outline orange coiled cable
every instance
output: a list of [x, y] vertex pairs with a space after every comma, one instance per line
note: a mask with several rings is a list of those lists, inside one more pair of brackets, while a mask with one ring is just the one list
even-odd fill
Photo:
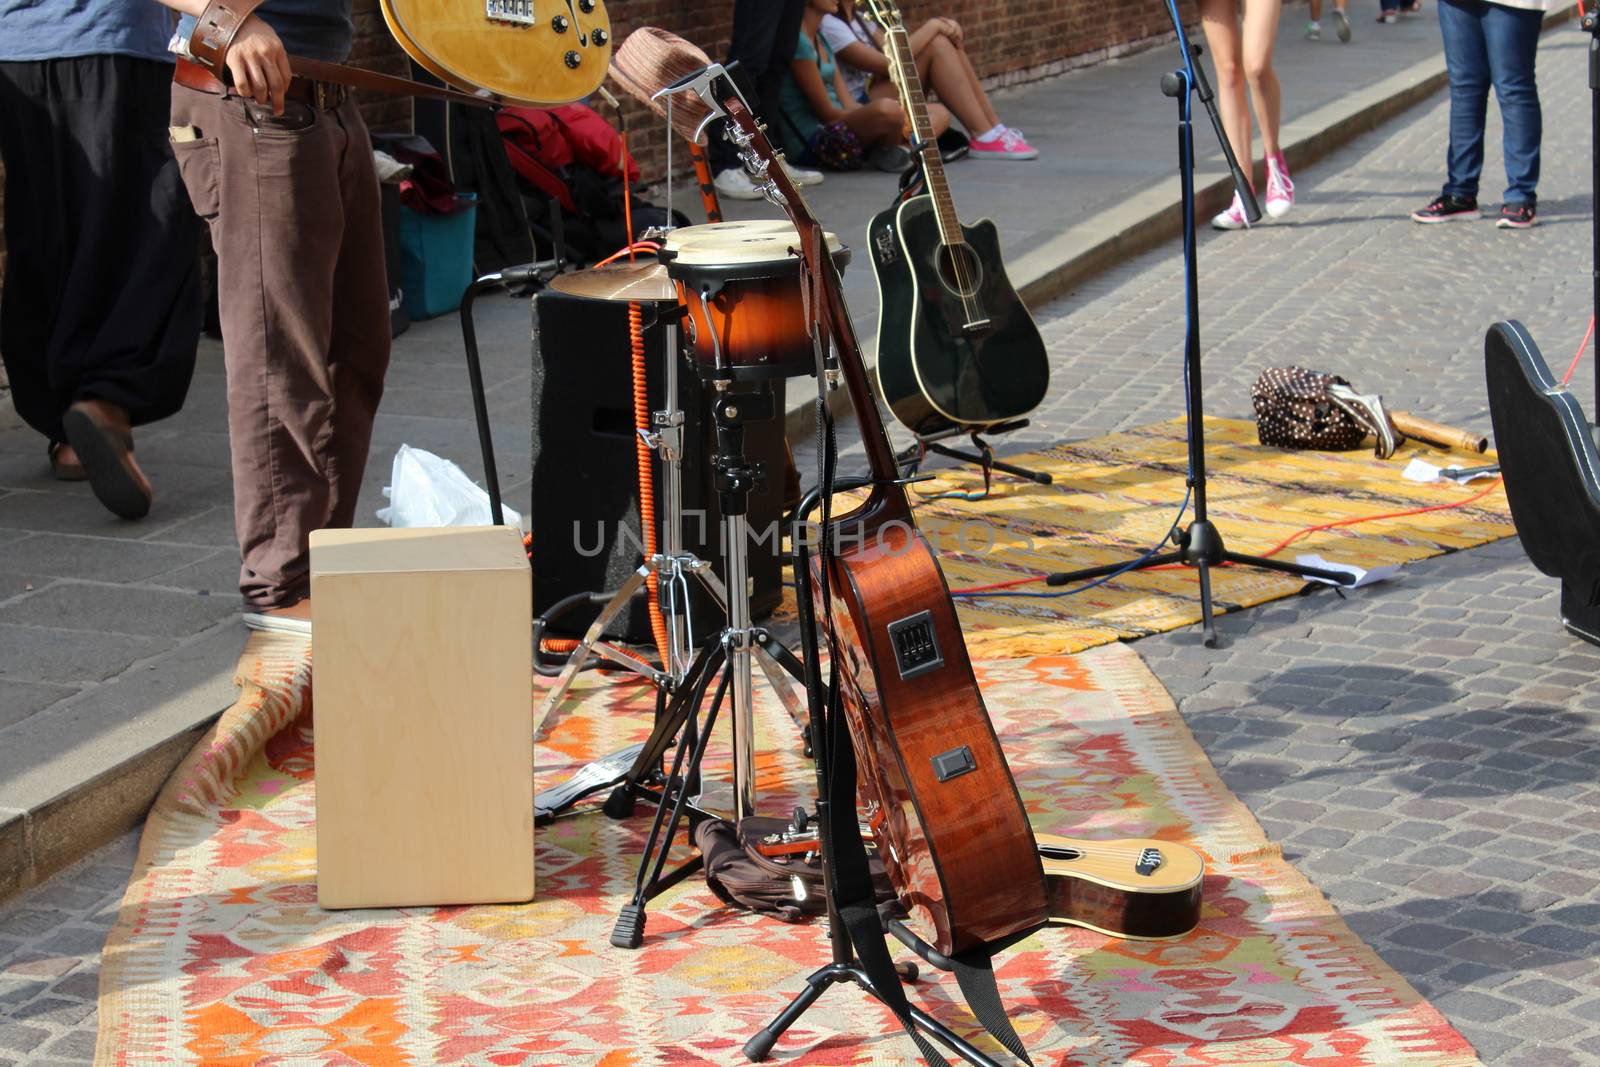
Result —
[[[647, 433], [651, 430], [650, 419], [646, 354], [641, 304], [631, 301], [628, 306], [629, 328], [631, 349], [634, 416], [636, 427]], [[636, 434], [634, 440], [638, 471], [640, 523], [646, 559], [657, 554], [657, 533], [654, 490], [653, 451], [642, 434]], [[663, 669], [670, 670], [668, 633], [661, 612], [658, 593], [659, 576], [652, 570], [647, 579], [649, 621]]]

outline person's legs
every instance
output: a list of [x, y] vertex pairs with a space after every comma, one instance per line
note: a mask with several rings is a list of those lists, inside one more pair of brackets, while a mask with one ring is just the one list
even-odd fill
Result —
[[1282, 5], [1281, 0], [1244, 0], [1241, 36], [1244, 74], [1248, 84], [1257, 122], [1261, 132], [1264, 155], [1271, 157], [1280, 154], [1279, 131], [1281, 111], [1281, 88], [1272, 64], [1273, 53]]
[[1482, 167], [1485, 117], [1490, 78], [1489, 56], [1483, 28], [1483, 19], [1490, 5], [1483, 0], [1439, 0], [1438, 11], [1450, 89], [1449, 145], [1447, 157], [1447, 178], [1442, 191], [1445, 196], [1476, 201]]
[[1220, 114], [1231, 147], [1248, 175], [1251, 162], [1251, 121], [1249, 103], [1246, 94], [1246, 78], [1241, 54], [1242, 46], [1236, 0], [1198, 0], [1204, 36], [1212, 57], [1216, 80], [1215, 90]]
[[915, 58], [919, 77], [926, 89], [930, 89], [955, 115], [973, 136], [981, 135], [999, 124], [999, 120], [976, 78], [962, 51], [948, 37], [941, 34], [934, 37]]
[[1504, 204], [1535, 203], [1539, 176], [1542, 135], [1542, 113], [1536, 81], [1536, 57], [1543, 16], [1541, 11], [1510, 8], [1488, 3], [1481, 23], [1490, 75], [1503, 121], [1503, 152], [1508, 184], [1504, 196]]
[[[806, 0], [735, 0], [727, 64], [737, 63], [733, 76], [761, 118], [771, 126], [782, 80], [794, 52]], [[741, 167], [737, 151], [721, 134], [721, 125], [718, 121], [709, 133], [707, 154], [713, 170], [718, 172]]]
[[326, 525], [332, 514], [336, 397], [342, 387], [328, 361], [334, 328], [335, 281], [346, 232], [346, 203], [339, 176], [350, 152], [366, 151], [365, 140], [356, 146], [336, 117], [291, 100], [280, 119], [256, 104], [173, 86], [172, 125], [198, 127], [201, 139], [175, 146], [196, 211], [209, 219], [219, 262], [218, 293], [224, 341], [236, 530], [242, 555], [241, 592], [249, 608], [256, 611], [292, 605], [309, 593], [309, 532]]
[[899, 144], [904, 136], [905, 114], [897, 100], [888, 98], [874, 98], [869, 103], [847, 110], [841, 120], [860, 140], [864, 149], [870, 152], [875, 146]]
[[343, 126], [347, 140], [339, 166], [345, 228], [333, 276], [333, 318], [328, 360], [334, 391], [333, 434], [328, 453], [327, 471], [332, 494], [326, 526], [346, 529], [354, 524], [358, 496], [367, 462], [373, 423], [383, 391], [391, 341], [379, 191], [368, 134], [356, 104], [352, 100], [322, 117]]

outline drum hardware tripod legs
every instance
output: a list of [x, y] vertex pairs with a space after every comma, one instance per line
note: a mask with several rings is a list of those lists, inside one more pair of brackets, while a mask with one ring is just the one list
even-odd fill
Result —
[[[720, 381], [712, 407], [717, 430], [714, 482], [723, 516], [722, 534], [727, 576], [727, 625], [716, 638], [703, 647], [670, 697], [635, 765], [607, 802], [607, 813], [619, 818], [629, 814], [637, 797], [655, 802], [656, 810], [639, 865], [633, 898], [621, 909], [610, 940], [617, 947], [636, 948], [643, 942], [647, 901], [701, 866], [698, 857], [666, 873], [666, 860], [680, 824], [687, 817], [691, 830], [711, 815], [700, 807], [701, 765], [722, 704], [731, 691], [733, 767], [732, 818], [737, 821], [755, 812], [755, 758], [753, 668], [757, 663], [795, 721], [804, 721], [804, 712], [791, 684], [805, 673], [798, 659], [764, 629], [751, 624], [747, 575], [750, 534], [747, 516], [748, 497], [762, 473], [744, 454], [744, 422], [772, 417], [772, 392], [732, 393]], [[659, 790], [651, 787], [660, 774], [661, 761], [676, 739], [677, 752]], [[716, 678], [715, 694], [702, 721], [697, 713]]]
[[1167, 7], [1184, 59], [1183, 67], [1161, 78], [1162, 93], [1177, 100], [1179, 111], [1179, 168], [1181, 185], [1186, 299], [1185, 372], [1187, 411], [1189, 482], [1193, 495], [1193, 522], [1175, 538], [1177, 546], [1173, 551], [1151, 554], [1128, 561], [1050, 575], [1047, 581], [1052, 587], [1180, 562], [1196, 568], [1200, 590], [1203, 642], [1208, 647], [1217, 647], [1209, 569], [1224, 564], [1248, 565], [1342, 585], [1352, 584], [1356, 578], [1350, 573], [1310, 567], [1293, 562], [1233, 552], [1226, 547], [1220, 531], [1208, 518], [1197, 264], [1192, 101], [1197, 94], [1208, 112], [1234, 179], [1234, 184], [1253, 222], [1261, 213], [1226, 136], [1203, 65], [1192, 61], [1199, 51], [1189, 38], [1175, 0], [1168, 0]]

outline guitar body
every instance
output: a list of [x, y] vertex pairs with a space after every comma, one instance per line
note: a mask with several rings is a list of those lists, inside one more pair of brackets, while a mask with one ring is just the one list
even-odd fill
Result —
[[606, 77], [611, 55], [610, 27], [602, 1], [530, 0], [379, 0], [383, 16], [394, 38], [414, 61], [440, 79], [458, 87], [484, 92], [509, 103], [546, 106], [578, 100], [593, 92]]
[[[1038, 927], [1048, 917], [1049, 905], [1031, 828], [978, 689], [944, 577], [927, 542], [906, 519], [872, 524], [876, 534], [834, 556], [832, 580], [836, 662], [841, 674], [844, 707], [856, 752], [864, 818], [916, 933], [949, 956]], [[857, 515], [839, 521], [853, 525]]]
[[1205, 861], [1196, 851], [1171, 842], [1148, 839], [1097, 840], [1072, 838], [1040, 833], [1036, 835], [1047, 885], [1050, 917], [1115, 937], [1140, 940], [1163, 940], [1183, 937], [1199, 924]]
[[980, 428], [1025, 417], [1046, 397], [1049, 381], [1049, 356], [1037, 326], [1006, 275], [995, 227], [988, 219], [960, 227], [963, 245], [944, 247], [932, 197], [916, 196], [878, 214], [868, 227], [868, 244], [881, 296], [876, 371], [886, 401], [898, 421], [921, 435], [956, 427]]

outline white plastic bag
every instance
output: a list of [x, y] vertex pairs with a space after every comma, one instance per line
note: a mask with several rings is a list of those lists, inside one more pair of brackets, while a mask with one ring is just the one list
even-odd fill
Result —
[[[394, 459], [390, 485], [382, 490], [390, 505], [375, 512], [379, 520], [393, 527], [428, 527], [490, 525], [489, 497], [487, 491], [474, 483], [458, 465], [424, 450], [402, 444]], [[521, 528], [521, 516], [502, 504], [503, 525]]]

